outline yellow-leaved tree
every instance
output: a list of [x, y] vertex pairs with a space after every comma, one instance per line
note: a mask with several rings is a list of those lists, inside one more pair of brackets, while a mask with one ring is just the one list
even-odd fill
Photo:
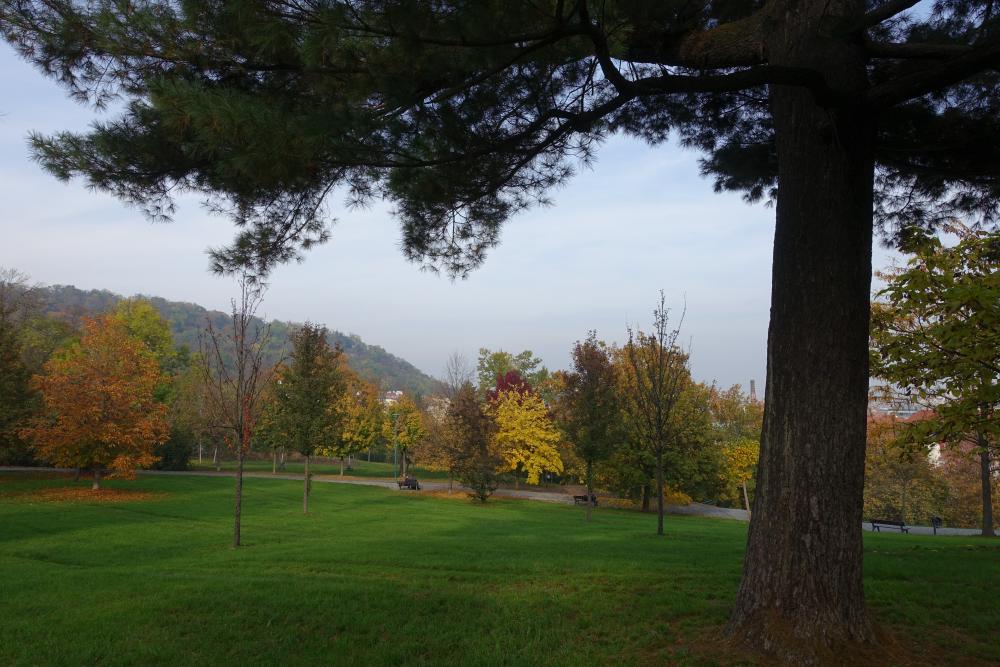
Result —
[[385, 406], [385, 415], [382, 423], [383, 434], [389, 445], [398, 449], [400, 456], [400, 474], [405, 477], [407, 473], [407, 465], [411, 457], [411, 452], [426, 437], [426, 430], [423, 423], [423, 416], [414, 401], [408, 395], [404, 395], [394, 402]]
[[552, 422], [542, 398], [533, 392], [522, 393], [513, 390], [500, 393], [492, 404], [492, 413], [497, 426], [495, 441], [500, 450], [502, 461], [502, 472], [525, 472], [528, 484], [537, 484], [543, 472], [563, 473], [563, 464], [557, 448], [560, 438], [559, 432]]
[[742, 498], [746, 511], [750, 512], [750, 499], [747, 485], [754, 478], [759, 458], [759, 440], [744, 437], [730, 441], [724, 444], [723, 451], [725, 465], [723, 469], [724, 482], [727, 490], [732, 496], [742, 494]]
[[384, 432], [385, 412], [379, 398], [378, 388], [348, 371], [347, 388], [340, 397], [337, 409], [341, 415], [341, 433], [336, 443], [325, 450], [326, 455], [340, 457], [340, 475], [344, 475], [344, 458], [366, 450], [370, 451], [383, 440]]
[[150, 465], [157, 460], [152, 450], [167, 439], [169, 432], [166, 416], [167, 407], [154, 397], [161, 380], [159, 364], [143, 342], [129, 335], [123, 324], [111, 317], [84, 320], [84, 334], [78, 343], [46, 362], [43, 375], [36, 375], [32, 381], [43, 399], [44, 411], [23, 433], [34, 445], [40, 457], [58, 466], [93, 469], [94, 474], [93, 489], [98, 490], [102, 469], [109, 468], [118, 476], [131, 478], [136, 468]]

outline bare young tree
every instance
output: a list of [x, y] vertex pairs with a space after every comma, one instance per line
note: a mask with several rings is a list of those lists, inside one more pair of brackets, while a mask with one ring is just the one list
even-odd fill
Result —
[[456, 351], [450, 354], [446, 362], [445, 371], [445, 382], [447, 389], [449, 399], [453, 399], [459, 390], [464, 384], [473, 382], [475, 378], [475, 370], [465, 355]]
[[631, 373], [627, 384], [630, 396], [631, 409], [635, 412], [635, 422], [642, 438], [654, 453], [655, 459], [658, 515], [657, 534], [663, 536], [664, 512], [664, 482], [663, 455], [668, 444], [670, 419], [682, 391], [691, 377], [687, 367], [688, 354], [681, 349], [677, 343], [684, 317], [684, 310], [675, 329], [669, 327], [669, 311], [666, 307], [664, 294], [661, 289], [659, 303], [654, 312], [653, 332], [647, 334], [629, 327], [626, 351]]
[[206, 394], [216, 418], [216, 427], [223, 432], [227, 443], [237, 456], [233, 546], [238, 548], [241, 543], [241, 521], [243, 474], [246, 455], [250, 448], [254, 427], [259, 411], [261, 396], [271, 377], [273, 367], [265, 369], [263, 365], [264, 353], [270, 340], [270, 327], [254, 316], [262, 301], [266, 285], [248, 273], [241, 273], [238, 280], [240, 298], [231, 300], [231, 320], [229, 331], [218, 331], [209, 320], [200, 340], [200, 346], [206, 382]]
[[36, 283], [32, 283], [28, 275], [16, 269], [0, 267], [0, 325], [12, 325], [19, 324], [32, 315], [38, 310], [41, 298], [41, 286]]

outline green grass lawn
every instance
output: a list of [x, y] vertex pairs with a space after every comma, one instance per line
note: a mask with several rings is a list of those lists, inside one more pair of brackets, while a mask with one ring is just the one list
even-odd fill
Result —
[[[374, 462], [355, 460], [350, 471], [345, 466], [344, 476], [386, 478], [395, 478], [395, 470], [392, 463]], [[314, 474], [340, 475], [340, 463], [326, 460], [310, 461], [310, 472]], [[448, 473], [441, 471], [430, 471], [416, 465], [409, 465], [408, 472], [420, 479], [448, 480]], [[272, 462], [268, 460], [247, 460], [245, 464], [245, 471], [256, 472], [272, 472]], [[216, 466], [208, 456], [200, 463], [194, 458], [190, 464], [193, 470], [215, 470]], [[287, 461], [284, 473], [302, 474], [304, 470], [303, 461]], [[236, 470], [236, 461], [222, 460], [219, 467], [224, 471]]]
[[[309, 517], [301, 514], [301, 482], [248, 478], [244, 507], [244, 549], [230, 549], [232, 479], [195, 477], [144, 477], [134, 482], [114, 481], [109, 486], [161, 493], [152, 499], [122, 503], [45, 503], [19, 493], [74, 484], [68, 480], [29, 480], [24, 475], [0, 473], [0, 664], [382, 664], [517, 665], [712, 664], [711, 645], [725, 621], [738, 584], [746, 527], [742, 522], [669, 516], [665, 540], [654, 537], [655, 517], [601, 508], [588, 526], [581, 508], [503, 499], [482, 507], [458, 500], [347, 485], [315, 484]], [[947, 655], [953, 663], [984, 664], [1000, 660], [1000, 614], [996, 586], [1000, 579], [1000, 542], [981, 539], [866, 534], [866, 587], [875, 619], [925, 655]]]

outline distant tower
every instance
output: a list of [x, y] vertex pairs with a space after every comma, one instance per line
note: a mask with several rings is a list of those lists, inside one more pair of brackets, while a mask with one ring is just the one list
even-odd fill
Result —
[[752, 403], [757, 403], [757, 398], [755, 384], [755, 380], [751, 378], [750, 383], [750, 387], [749, 398]]

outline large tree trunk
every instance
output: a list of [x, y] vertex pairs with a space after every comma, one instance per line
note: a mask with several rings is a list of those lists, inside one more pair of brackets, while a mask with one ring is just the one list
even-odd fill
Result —
[[275, 475], [277, 471], [277, 450], [276, 448], [272, 450], [272, 475]]
[[[796, 663], [845, 661], [845, 651], [873, 638], [862, 586], [862, 504], [868, 376], [869, 309], [871, 268], [874, 119], [868, 109], [824, 109], [807, 90], [773, 85], [770, 94], [778, 161], [778, 186], [764, 422], [756, 491], [741, 584], [730, 625], [735, 640]], [[867, 84], [860, 44], [818, 34], [836, 24], [835, 16], [856, 21], [864, 3], [833, 0], [828, 3], [790, 3], [767, 48], [771, 64], [812, 67], [824, 73], [827, 83], [838, 90], [859, 91]]]
[[648, 513], [650, 509], [650, 491], [649, 484], [644, 484], [641, 488], [641, 512]]
[[587, 496], [585, 504], [586, 508], [586, 520], [591, 522], [592, 510], [593, 484], [593, 461], [587, 461], [586, 478]]
[[235, 548], [241, 546], [241, 518], [242, 502], [243, 476], [245, 455], [241, 448], [237, 458], [236, 486], [235, 495], [234, 527], [233, 546]]
[[92, 490], [96, 491], [100, 489], [101, 472], [102, 472], [100, 467], [95, 467], [93, 470], [93, 475]]
[[993, 525], [991, 457], [988, 440], [983, 434], [977, 434], [980, 454], [982, 496], [982, 535], [990, 537], [995, 536]]
[[305, 454], [304, 475], [303, 504], [303, 513], [308, 515], [308, 504], [310, 487], [309, 470], [309, 455]]

